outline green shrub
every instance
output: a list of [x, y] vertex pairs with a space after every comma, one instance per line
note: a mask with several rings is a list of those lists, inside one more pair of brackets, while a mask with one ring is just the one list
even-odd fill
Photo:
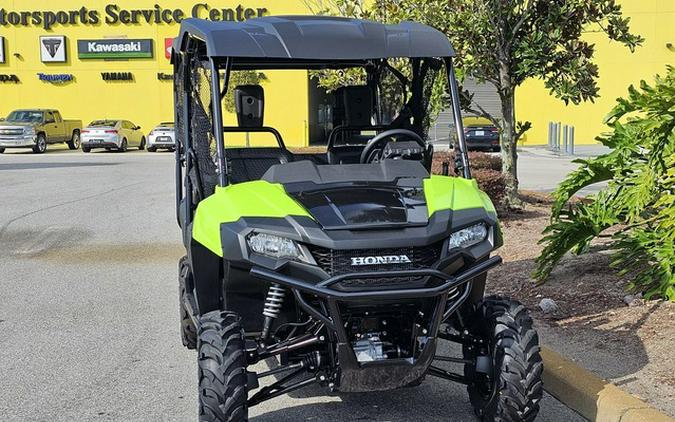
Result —
[[[617, 99], [618, 103], [604, 121], [612, 131], [597, 138], [602, 144], [612, 148], [611, 152], [593, 159], [576, 161], [582, 165], [564, 180], [555, 192], [551, 224], [544, 230], [542, 242], [545, 246], [537, 261], [538, 267], [533, 275], [540, 281], [545, 280], [562, 257], [569, 251], [578, 254], [585, 252], [591, 241], [598, 236], [610, 236], [614, 253], [611, 266], [630, 278], [628, 290], [644, 293], [646, 297], [663, 297], [675, 301], [675, 68], [668, 66], [665, 78], [657, 76], [653, 87], [642, 81], [639, 89], [630, 86], [627, 99]], [[571, 197], [582, 188], [601, 181], [608, 181], [608, 186], [587, 201], [569, 204]], [[611, 227], [613, 235], [603, 234]]]

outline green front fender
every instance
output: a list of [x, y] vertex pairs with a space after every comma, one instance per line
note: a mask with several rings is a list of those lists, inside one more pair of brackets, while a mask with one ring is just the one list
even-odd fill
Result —
[[496, 211], [494, 206], [487, 194], [480, 190], [475, 180], [448, 176], [432, 175], [431, 177], [424, 180], [423, 184], [427, 207], [429, 217], [438, 211], [447, 210], [456, 211], [470, 209], [484, 209], [488, 214], [492, 214], [496, 216]]
[[221, 187], [216, 187], [216, 192], [199, 203], [194, 219], [192, 233], [193, 239], [201, 244], [220, 257], [223, 257], [220, 229], [221, 224], [238, 221], [241, 217], [258, 217], [281, 218], [289, 216], [306, 216], [311, 218], [307, 211], [286, 193], [282, 185], [274, 184], [264, 181], [253, 181]]

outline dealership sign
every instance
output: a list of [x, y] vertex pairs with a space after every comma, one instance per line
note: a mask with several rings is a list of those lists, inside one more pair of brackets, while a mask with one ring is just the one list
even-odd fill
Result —
[[99, 10], [83, 6], [78, 9], [60, 10], [15, 10], [0, 8], [0, 26], [39, 26], [48, 31], [55, 26], [78, 25], [96, 26], [100, 24], [113, 25], [117, 24], [128, 25], [146, 24], [150, 25], [171, 24], [179, 23], [187, 17], [207, 19], [214, 21], [243, 21], [255, 17], [259, 17], [269, 14], [268, 8], [262, 7], [246, 7], [240, 4], [234, 7], [219, 8], [210, 6], [208, 3], [198, 2], [185, 9], [177, 8], [166, 8], [158, 4], [151, 8], [139, 9], [124, 9], [115, 4], [107, 4]]
[[13, 74], [0, 74], [0, 83], [18, 83], [19, 79], [17, 75]]
[[74, 75], [70, 74], [51, 74], [37, 73], [39, 80], [52, 83], [62, 83], [69, 82], [74, 80]]
[[45, 63], [53, 62], [57, 62], [61, 63], [66, 62], [66, 45], [65, 36], [40, 36], [40, 47], [41, 61]]
[[101, 76], [104, 81], [132, 81], [134, 80], [132, 72], [101, 72]]
[[101, 39], [99, 40], [78, 40], [78, 57], [82, 59], [112, 59], [149, 58], [153, 58], [153, 41], [150, 39]]

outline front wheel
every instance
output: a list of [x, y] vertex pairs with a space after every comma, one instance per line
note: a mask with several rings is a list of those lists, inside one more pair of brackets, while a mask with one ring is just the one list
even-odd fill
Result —
[[82, 151], [85, 153], [89, 153], [91, 150], [92, 149], [88, 146], [83, 145], [82, 147]]
[[142, 151], [143, 150], [144, 150], [146, 145], [146, 141], [144, 137], [143, 137], [139, 145], [138, 149]]
[[5, 148], [0, 148], [0, 154], [3, 154], [5, 152]]
[[[539, 403], [542, 397], [543, 389], [542, 377], [543, 365], [540, 353], [538, 334], [532, 326], [532, 320], [526, 308], [518, 302], [503, 297], [489, 296], [478, 304], [470, 321], [470, 334], [484, 341], [482, 345], [464, 346], [464, 357], [476, 363], [465, 365], [465, 376], [469, 383], [467, 387], [471, 403], [478, 417], [483, 421], [501, 421], [508, 422], [525, 421], [530, 422], [535, 419], [539, 411]], [[482, 366], [476, 362], [483, 362]]]
[[155, 152], [157, 151], [156, 147], [150, 146], [148, 146], [147, 149], [148, 152]]
[[37, 154], [39, 154], [44, 153], [47, 149], [47, 145], [46, 138], [44, 134], [39, 134], [37, 137], [36, 143], [33, 147], [33, 152]]
[[199, 405], [199, 422], [244, 422], [248, 420], [247, 413], [247, 378], [244, 333], [239, 316], [233, 312], [213, 311], [201, 316], [199, 320], [198, 345]]

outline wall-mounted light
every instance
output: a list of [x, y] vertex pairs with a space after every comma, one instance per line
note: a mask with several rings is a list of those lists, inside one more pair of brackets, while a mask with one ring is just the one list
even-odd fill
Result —
[[23, 59], [20, 53], [13, 53], [13, 56], [17, 58], [18, 59]]
[[667, 43], [666, 44], [666, 48], [673, 51], [674, 47], [673, 43], [669, 42]]

